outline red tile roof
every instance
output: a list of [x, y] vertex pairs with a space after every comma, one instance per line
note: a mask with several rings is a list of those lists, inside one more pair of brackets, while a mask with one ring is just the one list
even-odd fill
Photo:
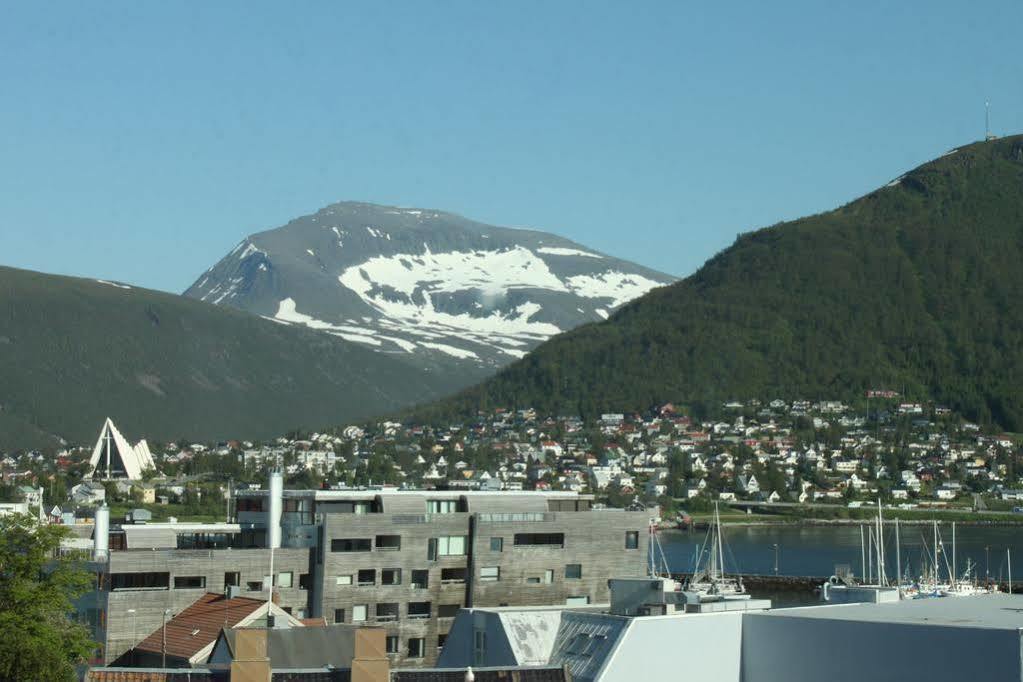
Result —
[[[261, 600], [245, 597], [228, 598], [221, 594], [208, 593], [166, 622], [166, 652], [168, 656], [189, 659], [206, 646], [215, 641], [221, 629], [225, 627], [232, 628], [265, 604], [265, 600]], [[155, 631], [137, 645], [136, 649], [158, 653], [162, 653], [163, 639], [163, 626]]]

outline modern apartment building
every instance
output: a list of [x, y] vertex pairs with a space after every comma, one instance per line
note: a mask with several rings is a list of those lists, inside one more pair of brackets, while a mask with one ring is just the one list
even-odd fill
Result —
[[185, 608], [209, 591], [266, 597], [273, 561], [274, 601], [296, 618], [325, 617], [328, 622], [379, 624], [387, 630], [386, 649], [396, 664], [433, 664], [459, 608], [473, 606], [577, 605], [609, 601], [608, 578], [645, 574], [650, 513], [592, 509], [592, 496], [563, 492], [495, 492], [371, 490], [282, 490], [280, 476], [273, 476], [269, 490], [236, 491], [232, 523], [119, 525], [108, 529], [98, 513], [94, 558], [99, 588], [81, 604], [105, 646], [102, 660], [113, 661], [140, 639], [160, 628], [164, 618]]

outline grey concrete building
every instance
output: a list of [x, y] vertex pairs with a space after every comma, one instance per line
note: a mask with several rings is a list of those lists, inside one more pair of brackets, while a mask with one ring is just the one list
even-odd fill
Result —
[[161, 627], [165, 615], [179, 612], [209, 591], [267, 597], [272, 552], [275, 602], [297, 618], [324, 617], [329, 623], [374, 624], [387, 629], [386, 647], [394, 663], [406, 665], [433, 664], [459, 608], [476, 606], [577, 605], [609, 601], [608, 578], [645, 573], [650, 512], [593, 509], [591, 496], [560, 492], [515, 492], [368, 490], [281, 490], [279, 478], [266, 490], [237, 491], [231, 523], [122, 525], [107, 529], [98, 517], [97, 536], [106, 535], [109, 544], [98, 538], [94, 559], [99, 588], [82, 601], [81, 608], [104, 646], [101, 661], [112, 661], [138, 641]]

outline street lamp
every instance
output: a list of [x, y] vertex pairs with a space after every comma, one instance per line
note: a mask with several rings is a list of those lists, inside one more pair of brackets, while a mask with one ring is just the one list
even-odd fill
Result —
[[778, 576], [779, 570], [779, 544], [777, 543], [772, 544], [774, 552], [774, 574]]
[[162, 655], [162, 662], [161, 667], [166, 669], [166, 624], [167, 618], [172, 611], [168, 608], [163, 611], [162, 634], [162, 647], [161, 651]]
[[135, 666], [136, 630], [136, 609], [129, 609], [125, 612], [132, 615], [131, 658], [132, 665]]

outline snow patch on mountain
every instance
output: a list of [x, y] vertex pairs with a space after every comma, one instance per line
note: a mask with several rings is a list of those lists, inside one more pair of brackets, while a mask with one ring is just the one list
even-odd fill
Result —
[[425, 347], [440, 351], [444, 353], [460, 359], [479, 359], [478, 355], [474, 352], [452, 346], [447, 344], [432, 342], [423, 342], [420, 344]]
[[536, 252], [550, 255], [569, 256], [579, 256], [599, 259], [604, 257], [601, 255], [570, 248], [554, 247], [541, 247], [536, 249]]
[[589, 298], [608, 298], [612, 300], [611, 307], [616, 307], [645, 293], [662, 284], [637, 274], [632, 274], [615, 271], [607, 271], [596, 275], [580, 275], [567, 278], [566, 283], [569, 289], [575, 294]]

